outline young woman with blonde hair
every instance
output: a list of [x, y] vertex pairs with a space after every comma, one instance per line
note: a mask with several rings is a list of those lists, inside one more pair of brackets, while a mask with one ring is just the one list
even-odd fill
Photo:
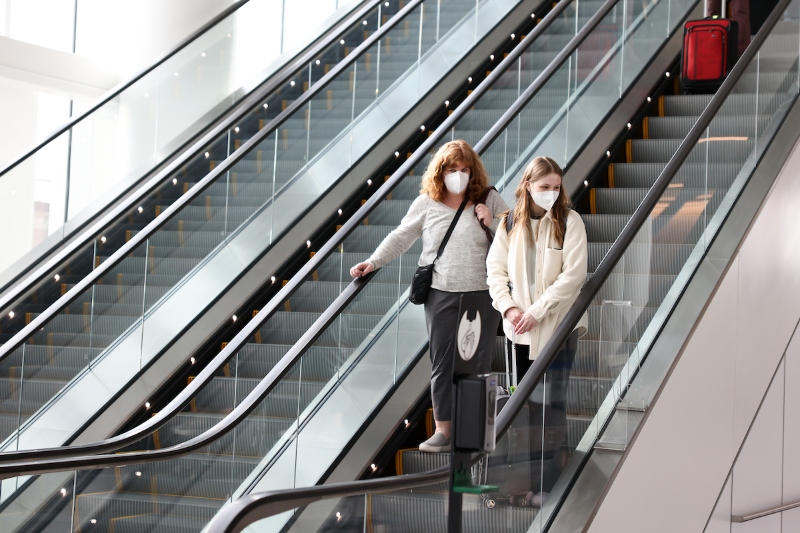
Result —
[[[422, 237], [422, 251], [418, 265], [428, 265], [434, 262], [439, 247], [460, 206], [465, 206], [440, 257], [435, 262], [430, 293], [424, 304], [432, 365], [431, 390], [436, 431], [432, 437], [420, 445], [420, 451], [433, 452], [449, 451], [450, 445], [450, 426], [452, 406], [452, 368], [455, 349], [460, 297], [467, 292], [480, 294], [485, 302], [480, 312], [483, 319], [482, 327], [497, 330], [499, 315], [493, 310], [486, 280], [486, 258], [489, 242], [483, 226], [495, 231], [499, 215], [509, 208], [497, 192], [490, 187], [486, 171], [477, 153], [462, 139], [443, 144], [432, 158], [423, 175], [421, 190], [398, 227], [387, 236], [368, 260], [352, 267], [350, 272], [355, 279], [387, 264], [408, 250], [416, 240]], [[481, 346], [477, 352], [485, 356], [478, 362], [483, 372], [490, 372], [491, 347]]]
[[[520, 379], [545, 346], [580, 292], [587, 275], [587, 237], [585, 227], [579, 214], [571, 209], [569, 198], [562, 187], [563, 171], [552, 158], [537, 157], [528, 165], [516, 190], [516, 206], [502, 218], [487, 258], [488, 284], [494, 307], [502, 314], [509, 355]], [[546, 386], [538, 385], [528, 401], [529, 424], [532, 428], [531, 447], [531, 492], [548, 492], [560, 472], [560, 449], [566, 430], [566, 398], [569, 375], [576, 352], [578, 339], [588, 330], [588, 318], [584, 315], [548, 370]]]

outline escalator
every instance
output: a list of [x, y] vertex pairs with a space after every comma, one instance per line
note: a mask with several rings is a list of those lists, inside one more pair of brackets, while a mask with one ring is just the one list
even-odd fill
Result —
[[[25, 310], [27, 324], [3, 349], [4, 364], [8, 365], [7, 398], [10, 437], [6, 441], [6, 450], [22, 450], [70, 441], [81, 424], [91, 423], [93, 414], [75, 405], [94, 405], [116, 395], [114, 387], [144, 371], [172, 334], [161, 327], [196, 301], [199, 293], [219, 285], [221, 276], [237, 277], [237, 272], [220, 273], [220, 266], [240, 265], [257, 254], [234, 241], [268, 245], [292, 220], [273, 219], [276, 202], [284, 202], [290, 213], [303, 213], [302, 206], [317, 197], [308, 195], [310, 182], [324, 192], [320, 178], [309, 171], [309, 161], [338, 159], [341, 153], [324, 145], [331, 140], [350, 143], [341, 133], [361, 110], [374, 111], [375, 92], [391, 95], [409, 79], [422, 88], [424, 82], [406, 74], [405, 66], [448, 58], [436, 48], [450, 38], [461, 38], [460, 31], [473, 35], [469, 10], [445, 3], [437, 16], [422, 17], [423, 1], [407, 5], [399, 23], [385, 25], [380, 40], [353, 53], [359, 60], [333, 68], [312, 99], [287, 105], [287, 113], [259, 126], [260, 134], [242, 144], [243, 152], [217, 165], [209, 151], [202, 155], [213, 172], [196, 184], [188, 177], [169, 177], [166, 186], [182, 192], [176, 205], [155, 201], [127, 213], [127, 224], [92, 243], [93, 284], [85, 278], [63, 285], [62, 312], [46, 311], [46, 316]], [[225, 380], [249, 372], [251, 376], [262, 376], [304, 329], [277, 328], [281, 334], [292, 334], [282, 341], [269, 327], [255, 339], [265, 344], [272, 334], [276, 343], [246, 348], [254, 354], [248, 361], [241, 354], [222, 370], [221, 379], [208, 386], [217, 389], [191, 402], [197, 416], [181, 416], [144, 445], [159, 448], [188, 438], [219, 420], [228, 408], [220, 394], [233, 394], [233, 405], [249, 390], [255, 379]], [[243, 448], [255, 462], [288, 429], [286, 420], [297, 407], [290, 392], [281, 393], [285, 398], [242, 433], [252, 447], [246, 447], [237, 439], [240, 459]], [[573, 6], [553, 27], [554, 34], [574, 34], [588, 18], [588, 10], [577, 14]], [[477, 20], [484, 24], [501, 19], [503, 2], [487, 3]], [[31, 479], [4, 480], [0, 497], [6, 500]], [[112, 234], [128, 242], [106, 257], [99, 246], [112, 240]], [[150, 209], [161, 217], [142, 227], [129, 219]], [[331, 378], [345, 355], [323, 365], [320, 381]], [[308, 403], [323, 387], [303, 382], [302, 401]], [[175, 366], [185, 367], [195, 363], [183, 352]], [[189, 295], [181, 303], [165, 301], [179, 291]], [[137, 242], [137, 234], [159, 226], [160, 230]], [[558, 50], [548, 43], [538, 49], [552, 57]], [[347, 98], [336, 99], [335, 87], [346, 92]], [[221, 502], [214, 497], [208, 508], [218, 508]], [[138, 402], [127, 406], [133, 413], [140, 409]], [[297, 174], [284, 185], [277, 179]], [[149, 320], [158, 327], [151, 329], [143, 327]], [[242, 125], [234, 133], [249, 134]], [[503, 106], [494, 106], [495, 113], [502, 114]], [[254, 469], [250, 460], [244, 471]], [[115, 422], [119, 425], [125, 417], [118, 416]], [[196, 274], [206, 268], [211, 274]], [[289, 392], [295, 383], [282, 388]], [[10, 343], [19, 345], [12, 353]], [[382, 55], [385, 63], [375, 63]]]
[[[551, 21], [547, 30], [558, 45], [550, 49], [550, 40], [527, 40], [525, 50], [511, 56], [487, 79], [490, 90], [476, 91], [459, 109], [387, 183], [391, 196], [381, 193], [366, 202], [369, 217], [352, 220], [342, 228], [342, 236], [320, 249], [312, 262], [293, 279], [293, 294], [275, 304], [284, 310], [274, 314], [263, 311], [220, 354], [234, 356], [183, 412], [152, 436], [153, 452], [99, 460], [122, 466], [101, 470], [60, 473], [64, 496], [71, 495], [73, 506], [60, 506], [57, 523], [66, 511], [66, 522], [85, 527], [99, 524], [117, 531], [151, 529], [198, 530], [228, 498], [269, 487], [301, 486], [322, 480], [370, 415], [399, 384], [425, 352], [425, 336], [420, 309], [405, 305], [403, 294], [416, 264], [413, 251], [379, 272], [344, 312], [325, 318], [325, 310], [348, 283], [348, 266], [369, 254], [382, 237], [399, 221], [415, 191], [421, 167], [429, 149], [443, 138], [478, 138], [481, 129], [514, 109], [491, 141], [481, 141], [485, 163], [501, 190], [506, 189], [537, 144], [555, 136], [565, 124], [586, 124], [587, 114], [571, 115], [569, 110], [588, 109], [609, 101], [608, 93], [624, 94], [637, 76], [615, 77], [626, 52], [636, 49], [639, 58], [655, 55], [697, 3], [656, 3], [628, 13], [626, 4], [610, 1], [594, 4], [583, 2], [562, 7], [565, 18]], [[272, 376], [279, 367], [286, 378], [258, 400], [250, 417], [215, 443], [176, 453], [184, 456], [166, 462], [138, 463], [134, 457], [169, 457], [167, 450], [176, 448], [243, 406], [259, 375]], [[298, 354], [292, 345], [318, 322], [331, 322], [307, 351]], [[648, 33], [652, 23], [666, 30], [658, 40]], [[587, 139], [604, 118], [596, 114], [596, 123], [580, 133]], [[585, 22], [588, 30], [575, 31]], [[498, 512], [489, 520], [503, 519]], [[423, 394], [426, 383], [417, 383]]]
[[[281, 238], [297, 237], [296, 231], [311, 232], [334, 211], [328, 204], [337, 205], [364, 184], [357, 172], [376, 164], [367, 158], [375, 140], [396, 143], [390, 128], [413, 118], [412, 110], [440, 104], [434, 92], [462, 84], [458, 70], [476, 51], [461, 46], [455, 51], [446, 47], [454, 41], [486, 45], [483, 39], [506, 41], [498, 36], [517, 12], [528, 8], [517, 2], [490, 2], [478, 8], [463, 0], [429, 4], [416, 0], [407, 4], [375, 32], [359, 30], [367, 38], [355, 51], [338, 41], [348, 58], [336, 64], [292, 104], [274, 95], [282, 110], [270, 120], [268, 103], [257, 105], [257, 113], [219, 138], [218, 143], [242, 148], [221, 163], [216, 158], [217, 144], [200, 153], [197, 161], [167, 175], [151, 199], [128, 211], [110, 228], [84, 246], [83, 255], [46, 280], [58, 301], [45, 309], [35, 302], [46, 300], [36, 289], [30, 291], [29, 301], [10, 313], [20, 321], [18, 331], [6, 331], [0, 358], [5, 368], [4, 450], [63, 445], [77, 429], [91, 420], [92, 413], [84, 412], [67, 428], [63, 423], [75, 414], [73, 407], [91, 397], [97, 402], [110, 401], [127, 383], [157, 361], [166, 363], [169, 358], [159, 357], [181, 338], [191, 337], [197, 348], [207, 335], [208, 321], [200, 329], [188, 330], [205, 309], [214, 329], [227, 322], [253, 287], [251, 283], [265, 284], [297, 244], [283, 244]], [[173, 351], [172, 365], [157, 369], [162, 378], [186, 364], [186, 345]], [[85, 276], [74, 272], [80, 262], [91, 272]], [[307, 66], [328, 70], [319, 58]], [[97, 396], [97, 379], [102, 380], [102, 393]]]
[[[275, 61], [269, 45], [262, 54], [245, 58], [237, 47], [255, 39], [247, 19], [265, 8], [260, 0], [242, 0], [219, 14], [163, 57], [89, 106], [76, 101], [73, 118], [27, 152], [0, 168], [0, 180], [10, 188], [32, 189], [35, 169], [50, 161], [35, 180], [51, 180], [49, 202], [36, 217], [37, 234], [46, 229], [46, 239], [29, 250], [18, 246], [9, 252], [12, 257], [27, 252], [16, 264], [0, 272], [0, 310], [4, 316], [16, 309], [16, 320], [3, 321], [2, 332], [15, 333], [25, 316], [19, 306], [35, 304], [29, 311], [42, 309], [54, 301], [52, 277], [58, 273], [63, 277], [87, 275], [94, 263], [77, 252], [91, 240], [105, 234], [107, 241], [100, 244], [107, 254], [117, 249], [123, 238], [112, 239], [110, 234], [124, 230], [112, 228], [122, 214], [143, 204], [145, 211], [132, 213], [139, 227], [152, 220], [156, 197], [164, 201], [175, 196], [175, 188], [161, 187], [171, 181], [163, 173], [178, 170], [179, 190], [191, 173], [192, 179], [209, 167], [208, 151], [217, 164], [257, 130], [258, 120], [270, 120], [323, 76], [322, 75], [402, 8], [401, 4], [372, 1], [354, 2], [336, 12], [319, 31], [319, 37], [292, 40], [310, 43], [293, 57], [287, 54]], [[14, 225], [22, 234], [33, 223], [27, 220], [15, 220]], [[276, 21], [291, 25], [284, 12], [273, 13]], [[238, 80], [246, 79], [249, 89], [235, 88], [234, 71]], [[25, 204], [24, 194], [17, 201]]]
[[[565, 469], [585, 452], [587, 436], [602, 435], [597, 412], [627, 392], [627, 409], [645, 408], [636, 388], [629, 391], [620, 376], [630, 379], [642, 362], [644, 347], [664, 322], [665, 305], [674, 305], [675, 292], [686, 280], [687, 266], [693, 269], [698, 247], [702, 250], [711, 244], [707, 231], [721, 206], [731, 201], [729, 193], [753, 159], [760, 132], [769, 131], [770, 124], [783, 118], [786, 104], [797, 87], [797, 24], [778, 24], [763, 50], [759, 70], [753, 69], [743, 74], [723, 106], [704, 133], [696, 150], [688, 157], [618, 263], [594, 295], [588, 309], [590, 324], [588, 334], [580, 339], [566, 394], [566, 437], [556, 458], [539, 448], [541, 463], [562, 461]], [[600, 180], [606, 185], [587, 190], [587, 212], [581, 212], [588, 233], [589, 273], [594, 272], [711, 100], [713, 95], [668, 94], [658, 97], [653, 115], [643, 118], [642, 139], [627, 139], [619, 162], [609, 163]], [[445, 526], [447, 487], [446, 483], [399, 493], [371, 494], [368, 498], [369, 528], [383, 527], [388, 531], [441, 531]], [[482, 531], [508, 519], [511, 530], [525, 531], [534, 522], [538, 531], [548, 523], [547, 516], [536, 520], [541, 494], [552, 494], [554, 486], [544, 478], [535, 480], [519, 494], [492, 494], [482, 497], [465, 495], [463, 531]], [[420, 473], [449, 464], [448, 454], [441, 454], [437, 461], [415, 450], [401, 450], [396, 460], [405, 474]], [[410, 515], [441, 517], [412, 527], [402, 526], [397, 518]], [[603, 442], [604, 449], [623, 449], [627, 429], [615, 428], [618, 441]], [[488, 469], [500, 479], [495, 466]], [[514, 421], [512, 425], [524, 426], [526, 422]], [[552, 512], [555, 505], [552, 501], [546, 510]]]
[[[212, 120], [209, 133], [124, 202], [128, 209], [106, 207], [114, 212], [104, 218], [104, 208], [93, 218], [100, 219], [81, 239], [71, 243], [52, 260], [40, 256], [35, 262], [47, 263], [12, 287], [4, 287], [1, 305], [7, 318], [0, 328], [0, 340], [5, 343], [83, 279], [201, 178], [257, 132], [264, 122], [274, 118], [290, 103], [349, 52], [339, 41], [355, 46], [400, 9], [399, 4], [393, 9], [382, 4], [362, 6], [351, 13], [358, 19], [345, 21], [344, 27], [332, 29], [332, 34], [298, 56], [291, 68], [269, 79], [246, 99], [239, 110], [235, 106], [217, 124]], [[2, 411], [0, 418], [0, 440], [9, 437], [49, 399], [55, 396], [73, 378], [92, 361], [141, 315], [141, 296], [136, 289], [141, 283], [134, 272], [117, 272], [117, 280], [105, 292], [73, 302], [64, 310], [72, 317], [62, 317], [63, 325], [28, 341], [25, 356], [26, 397], [21, 397], [23, 362], [3, 362]], [[174, 257], [158, 276], [150, 276], [150, 288], [173, 286], [198, 263], [199, 258], [190, 252], [180, 259]], [[225, 14], [205, 32], [213, 34], [230, 25], [231, 14]], [[101, 120], [110, 102], [101, 104], [84, 122]], [[109, 314], [108, 324], [90, 323], [94, 314]], [[218, 205], [225, 200], [212, 192], [206, 199], [207, 205]], [[15, 179], [15, 166], [0, 174], [0, 179]], [[191, 48], [206, 43], [202, 37], [184, 46]], [[206, 71], [199, 67], [194, 75], [202, 79]], [[319, 72], [308, 71], [319, 62]], [[191, 231], [193, 221], [187, 221], [186, 231]], [[47, 155], [49, 150], [46, 145], [39, 150]], [[299, 83], [293, 78], [305, 77], [306, 81]], [[106, 311], [115, 304], [130, 304], [116, 306], [114, 311]], [[188, 53], [181, 48], [177, 56]]]
[[[784, 119], [798, 98], [798, 53], [800, 42], [800, 20], [784, 16], [789, 0], [780, 2], [717, 95], [684, 95], [678, 90], [657, 100], [653, 113], [643, 120], [641, 139], [626, 139], [618, 162], [607, 163], [615, 157], [610, 152], [600, 164], [603, 170], [596, 183], [587, 182], [583, 216], [588, 231], [591, 274], [580, 296], [497, 420], [505, 450], [518, 429], [528, 430], [528, 413], [523, 409], [536, 389], [541, 396], [554, 384], [548, 379], [556, 353], [586, 309], [589, 313], [590, 329], [581, 342], [570, 374], [565, 406], [543, 402], [546, 412], [567, 409], [567, 432], [558, 450], [535, 449], [526, 460], [510, 466], [497, 456], [495, 464], [526, 485], [533, 499], [509, 501], [506, 494], [464, 495], [463, 531], [510, 530], [518, 531], [585, 530], [594, 505], [613, 478], [613, 466], [594, 463], [590, 473], [581, 469], [596, 450], [615, 450], [618, 462], [660, 383], [649, 383], [646, 392], [633, 380], [648, 364], [648, 354], [700, 264], [756, 168], [770, 155], [770, 144], [784, 132], [796, 140], [797, 126]], [[409, 476], [253, 495], [231, 505], [207, 530], [212, 532], [235, 531], [264, 517], [252, 527], [266, 531], [279, 515], [295, 508], [297, 531], [445, 531], [447, 472], [421, 474], [446, 463], [447, 457], [415, 462], [414, 452], [403, 452], [398, 461]], [[561, 476], [553, 483], [530, 477], [527, 465], [557, 462]], [[598, 487], [594, 494], [573, 494], [585, 473]], [[646, 375], [668, 379], [671, 361], [656, 361], [662, 369]], [[473, 466], [473, 474], [480, 479], [488, 464], [482, 461]], [[544, 433], [562, 430], [544, 422], [539, 430]], [[489, 459], [489, 473], [503, 479]], [[573, 500], [567, 511], [561, 508], [567, 497]]]

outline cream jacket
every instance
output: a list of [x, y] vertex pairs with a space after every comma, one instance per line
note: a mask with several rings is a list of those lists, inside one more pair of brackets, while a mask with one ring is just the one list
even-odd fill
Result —
[[[506, 232], [505, 223], [501, 222], [486, 260], [489, 290], [495, 307], [503, 316], [503, 325], [506, 336], [512, 340], [513, 326], [505, 317], [505, 312], [514, 307], [530, 313], [539, 323], [530, 332], [516, 336], [515, 342], [531, 346], [530, 355], [533, 360], [544, 347], [577, 297], [586, 280], [588, 260], [587, 236], [583, 221], [577, 212], [569, 210], [563, 249], [558, 248], [552, 234], [553, 220], [549, 212], [537, 222], [533, 220], [533, 230], [537, 232], [535, 293], [530, 295], [530, 284], [527, 278], [526, 249], [528, 244], [522, 231], [513, 232], [510, 238]], [[588, 318], [585, 313], [576, 327], [579, 336], [584, 335], [588, 328]]]

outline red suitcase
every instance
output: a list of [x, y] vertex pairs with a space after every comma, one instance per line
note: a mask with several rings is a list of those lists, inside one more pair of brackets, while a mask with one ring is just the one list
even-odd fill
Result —
[[701, 20], [687, 21], [684, 27], [684, 34], [681, 77], [684, 91], [688, 93], [713, 93], [718, 89], [737, 60], [738, 22], [725, 18], [725, 2], [723, 1], [723, 18], [706, 18]]

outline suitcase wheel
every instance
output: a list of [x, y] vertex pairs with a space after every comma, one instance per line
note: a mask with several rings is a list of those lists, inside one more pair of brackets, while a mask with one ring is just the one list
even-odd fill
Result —
[[493, 509], [496, 505], [496, 501], [493, 499], [489, 498], [484, 501], [484, 505], [489, 509]]
[[529, 501], [526, 495], [520, 495], [516, 496], [509, 496], [509, 503], [513, 506], [524, 508], [529, 505]]

